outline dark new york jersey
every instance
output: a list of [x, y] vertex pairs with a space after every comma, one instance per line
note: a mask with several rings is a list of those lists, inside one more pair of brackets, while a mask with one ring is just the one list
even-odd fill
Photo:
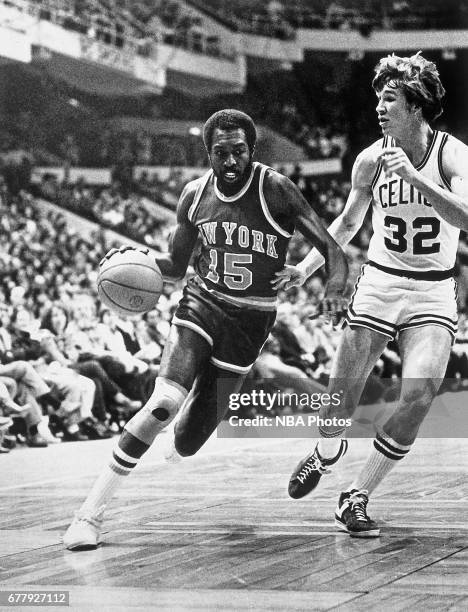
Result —
[[275, 171], [255, 161], [248, 181], [238, 193], [229, 197], [222, 194], [218, 188], [215, 175], [210, 171], [199, 179], [194, 199], [188, 213], [189, 220], [197, 227], [202, 240], [202, 246], [195, 264], [196, 271], [206, 289], [215, 295], [233, 304], [265, 310], [274, 309], [276, 305], [276, 293], [272, 288], [270, 283], [275, 273], [284, 267], [288, 244], [294, 230], [293, 223], [287, 228], [282, 227], [272, 218], [263, 191], [265, 175]]

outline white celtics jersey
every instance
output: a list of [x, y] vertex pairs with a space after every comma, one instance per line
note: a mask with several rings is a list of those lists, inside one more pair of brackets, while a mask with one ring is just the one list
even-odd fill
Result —
[[[398, 270], [431, 271], [445, 271], [454, 267], [460, 230], [442, 219], [429, 202], [412, 186], [395, 174], [387, 178], [380, 164], [372, 183], [373, 209], [372, 218], [373, 232], [368, 251], [368, 259], [381, 265]], [[434, 131], [431, 143], [421, 163], [416, 168], [420, 173], [446, 190], [450, 190], [450, 185], [442, 170], [442, 152], [448, 136], [445, 132]], [[385, 137], [382, 143], [382, 147], [395, 146], [391, 138]]]

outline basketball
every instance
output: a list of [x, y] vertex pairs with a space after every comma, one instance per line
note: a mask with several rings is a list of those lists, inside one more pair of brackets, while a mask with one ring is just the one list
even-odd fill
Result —
[[126, 316], [133, 316], [144, 313], [155, 307], [161, 294], [163, 283], [162, 275], [154, 259], [147, 249], [127, 249], [117, 251], [102, 260], [100, 264], [97, 284], [98, 292], [101, 301], [116, 313]]

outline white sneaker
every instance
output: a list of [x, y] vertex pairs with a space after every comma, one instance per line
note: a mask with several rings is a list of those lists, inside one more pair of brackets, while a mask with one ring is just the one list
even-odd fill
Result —
[[74, 519], [63, 536], [62, 540], [66, 548], [70, 550], [84, 550], [95, 549], [101, 542], [101, 529], [105, 505], [103, 506], [93, 515], [87, 515], [79, 511], [75, 513]]

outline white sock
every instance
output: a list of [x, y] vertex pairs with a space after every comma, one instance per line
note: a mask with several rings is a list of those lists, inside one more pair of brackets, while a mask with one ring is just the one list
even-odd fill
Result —
[[367, 490], [369, 496], [392, 469], [396, 466], [397, 462], [404, 458], [410, 449], [412, 445], [401, 445], [385, 434], [377, 434], [373, 443], [373, 447], [367, 460], [360, 473], [348, 489]]
[[109, 465], [105, 467], [95, 482], [85, 501], [78, 512], [92, 515], [96, 514], [102, 506], [106, 506], [120, 486], [124, 483], [125, 477], [129, 475], [135, 466], [137, 465], [138, 459], [128, 455], [117, 446], [113, 452], [113, 457]]
[[320, 427], [318, 429], [321, 436], [318, 443], [318, 451], [321, 457], [330, 459], [336, 457], [340, 448], [342, 439], [344, 438], [345, 432], [345, 428], [341, 427], [331, 431], [329, 428]]
[[117, 445], [114, 449], [112, 459], [108, 466], [104, 468], [82, 506], [79, 512], [93, 515], [109, 502], [119, 487], [123, 484], [125, 477], [131, 473], [144, 453], [148, 450], [158, 433], [169, 424], [186, 397], [187, 391], [177, 384], [162, 378], [158, 378], [151, 396], [142, 409], [134, 415], [126, 425]]

